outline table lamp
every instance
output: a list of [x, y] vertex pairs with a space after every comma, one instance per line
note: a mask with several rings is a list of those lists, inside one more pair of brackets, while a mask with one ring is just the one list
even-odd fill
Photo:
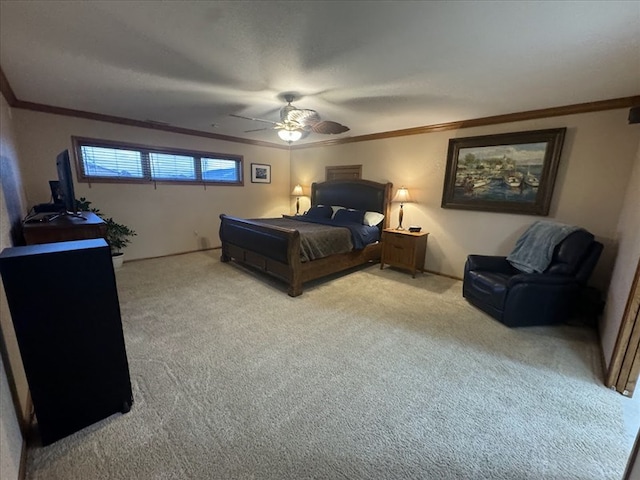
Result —
[[408, 189], [404, 187], [402, 187], [397, 190], [396, 194], [391, 202], [400, 203], [399, 218], [399, 224], [396, 230], [405, 230], [402, 226], [403, 216], [403, 204], [408, 203], [412, 201], [409, 194]]
[[291, 194], [292, 196], [296, 196], [296, 215], [299, 215], [299, 200], [300, 196], [304, 195], [302, 187], [298, 183], [294, 188]]

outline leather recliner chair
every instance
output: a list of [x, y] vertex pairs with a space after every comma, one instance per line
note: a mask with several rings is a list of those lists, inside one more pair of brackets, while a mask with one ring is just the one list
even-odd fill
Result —
[[587, 282], [601, 254], [604, 245], [594, 240], [594, 236], [585, 230], [578, 230], [571, 233], [555, 247], [551, 263], [543, 273], [524, 273], [511, 265], [504, 256], [469, 255], [465, 264], [463, 286], [463, 295], [469, 302], [509, 327], [544, 325], [559, 323], [569, 320], [581, 292], [586, 286]]

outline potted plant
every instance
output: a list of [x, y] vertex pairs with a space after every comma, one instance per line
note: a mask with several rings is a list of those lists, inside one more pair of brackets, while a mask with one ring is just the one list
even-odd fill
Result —
[[90, 207], [92, 202], [88, 201], [84, 196], [76, 200], [76, 206], [79, 211], [90, 211], [102, 218], [106, 225], [106, 241], [110, 247], [114, 268], [119, 268], [123, 264], [124, 254], [121, 250], [127, 246], [131, 241], [130, 237], [138, 235], [135, 231], [124, 225], [116, 222], [111, 217], [107, 217], [97, 208]]

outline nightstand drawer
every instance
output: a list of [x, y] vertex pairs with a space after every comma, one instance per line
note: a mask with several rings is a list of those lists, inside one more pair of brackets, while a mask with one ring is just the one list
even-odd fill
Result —
[[387, 264], [397, 267], [404, 268], [410, 270], [415, 278], [415, 271], [424, 271], [424, 266], [428, 233], [424, 232], [419, 232], [415, 233], [404, 230], [384, 229], [382, 237], [382, 246], [381, 269]]
[[385, 240], [385, 257], [384, 259], [385, 263], [410, 266], [413, 248], [413, 244], [412, 239], [398, 237], [394, 235], [388, 235]]
[[409, 249], [413, 248], [414, 240], [413, 238], [408, 236], [385, 232], [384, 237], [384, 242], [388, 242], [388, 244], [396, 249]]

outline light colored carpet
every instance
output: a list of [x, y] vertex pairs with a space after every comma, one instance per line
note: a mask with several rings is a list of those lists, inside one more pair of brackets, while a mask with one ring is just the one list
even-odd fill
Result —
[[433, 275], [412, 276], [392, 269], [368, 266], [347, 275], [312, 283], [300, 298], [287, 297], [284, 286], [231, 264], [219, 264], [217, 250], [126, 264], [117, 275], [135, 402], [130, 414], [113, 416], [48, 447], [31, 449], [28, 459], [28, 479], [509, 479], [620, 479], [630, 450], [625, 442], [621, 396], [602, 386], [600, 356], [594, 331], [578, 326], [508, 329], [466, 303], [461, 294], [461, 282]]

